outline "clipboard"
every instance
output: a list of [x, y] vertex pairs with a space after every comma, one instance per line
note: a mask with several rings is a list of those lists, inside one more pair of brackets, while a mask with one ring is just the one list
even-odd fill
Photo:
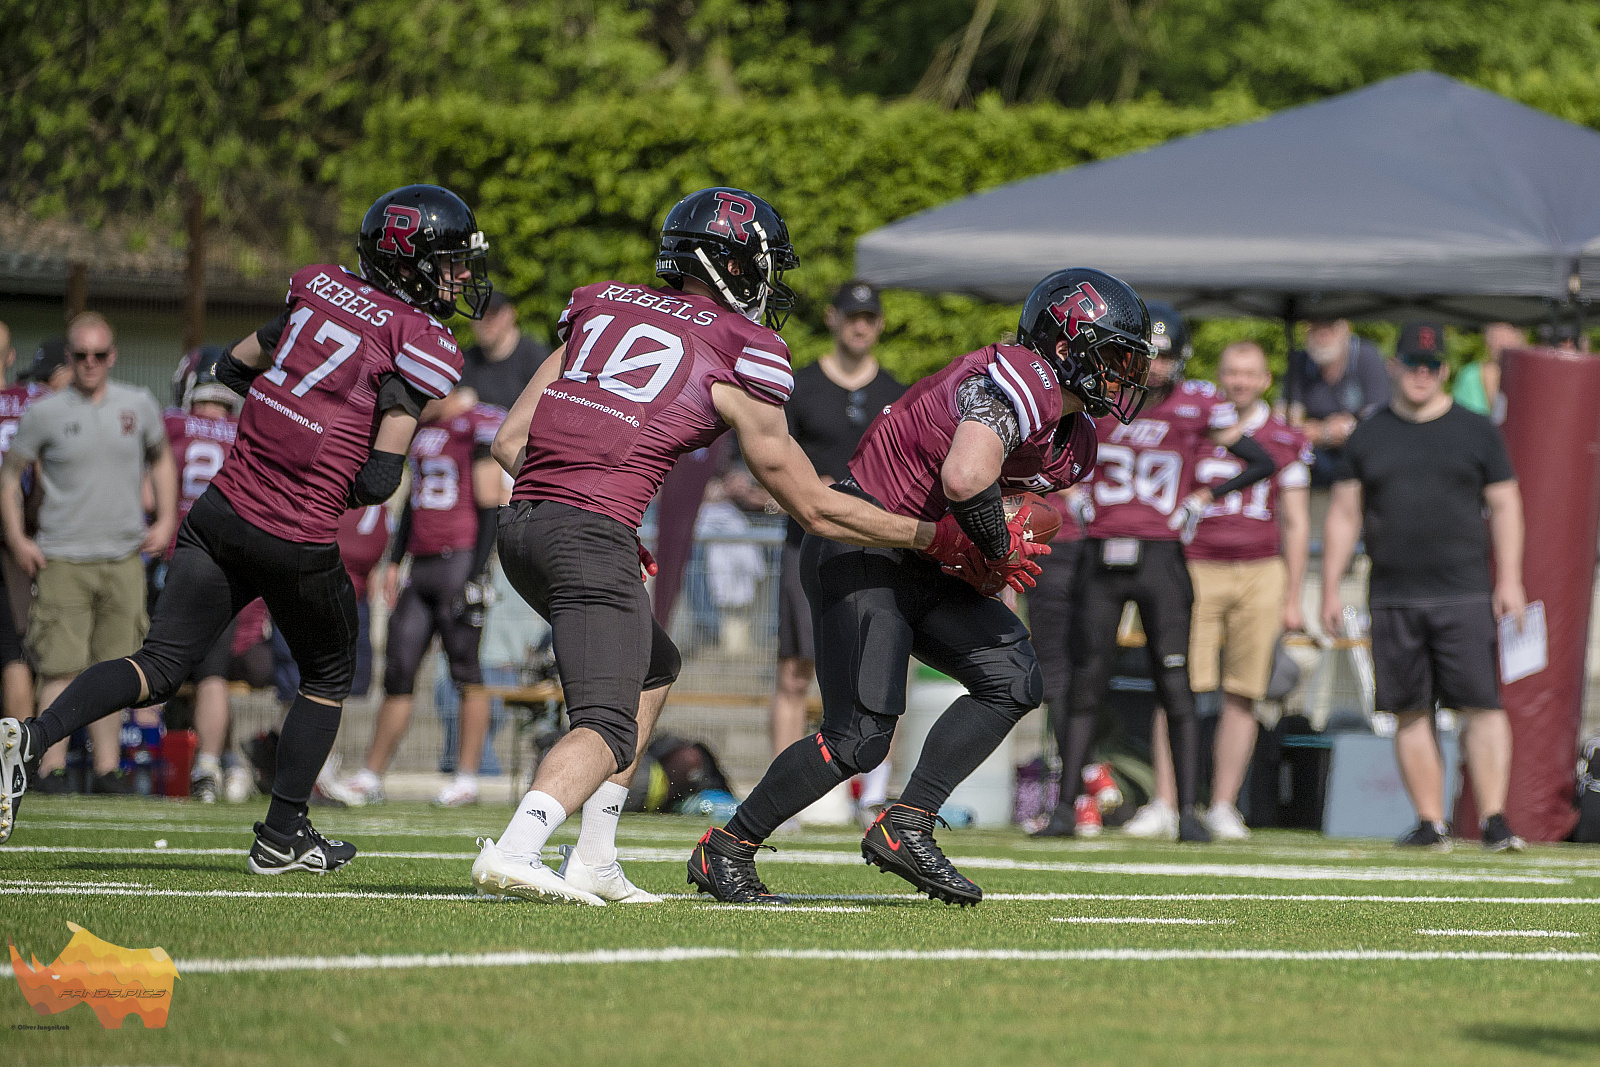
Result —
[[1548, 663], [1548, 651], [1545, 609], [1542, 601], [1535, 601], [1527, 605], [1522, 626], [1519, 631], [1515, 617], [1508, 615], [1498, 621], [1498, 639], [1500, 676], [1502, 684], [1510, 684], [1544, 670]]

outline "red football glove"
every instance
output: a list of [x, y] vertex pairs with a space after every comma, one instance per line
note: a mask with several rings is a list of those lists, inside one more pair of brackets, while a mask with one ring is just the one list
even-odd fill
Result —
[[1007, 524], [1010, 546], [1005, 556], [998, 560], [988, 560], [960, 527], [953, 515], [947, 514], [936, 525], [935, 538], [924, 553], [939, 562], [944, 572], [961, 578], [987, 596], [993, 596], [1008, 586], [1020, 593], [1036, 585], [1034, 578], [1042, 569], [1032, 558], [1051, 552], [1049, 544], [1035, 543], [1026, 539], [1026, 524], [1032, 508], [1024, 504]]
[[657, 562], [649, 551], [640, 541], [638, 545], [638, 558], [641, 571], [641, 582], [657, 575], [659, 568]]

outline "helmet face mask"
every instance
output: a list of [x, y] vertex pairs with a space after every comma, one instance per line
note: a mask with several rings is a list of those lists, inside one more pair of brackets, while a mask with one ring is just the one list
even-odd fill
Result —
[[1075, 268], [1056, 272], [1040, 282], [1025, 301], [1018, 329], [1019, 341], [1049, 360], [1064, 389], [1079, 397], [1086, 412], [1095, 417], [1113, 415], [1123, 423], [1131, 422], [1145, 402], [1151, 360], [1156, 354], [1151, 342], [1151, 319], [1145, 305], [1131, 287], [1106, 273], [1086, 268]]
[[363, 220], [358, 245], [362, 274], [367, 280], [400, 299], [442, 320], [458, 313], [473, 320], [482, 318], [492, 291], [487, 262], [488, 244], [470, 208], [452, 191], [433, 185], [410, 185], [391, 191], [373, 203]]
[[692, 277], [711, 287], [722, 302], [750, 320], [780, 331], [798, 298], [782, 279], [783, 273], [800, 265], [782, 218], [766, 201], [740, 189], [712, 188], [692, 193], [672, 208], [663, 225], [655, 272], [672, 286], [681, 288], [684, 277]]

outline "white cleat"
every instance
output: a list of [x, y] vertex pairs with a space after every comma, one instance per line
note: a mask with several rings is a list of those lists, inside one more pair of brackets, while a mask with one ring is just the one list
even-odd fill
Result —
[[249, 799], [257, 790], [251, 773], [242, 766], [234, 766], [226, 769], [224, 774], [223, 797], [229, 803], [241, 803]]
[[559, 875], [534, 857], [502, 852], [491, 838], [479, 838], [480, 854], [472, 868], [471, 879], [480, 894], [498, 897], [509, 896], [540, 903], [604, 906], [606, 902], [598, 896], [566, 883]]
[[319, 775], [318, 788], [329, 798], [352, 808], [382, 804], [385, 799], [381, 778], [364, 769], [344, 779], [337, 779], [329, 775]]
[[19, 720], [7, 717], [0, 720], [0, 844], [8, 840], [15, 826], [19, 802], [26, 789], [27, 734]]
[[479, 792], [476, 782], [470, 782], [459, 779], [454, 779], [443, 787], [433, 802], [434, 806], [449, 808], [469, 806], [479, 803]]
[[573, 846], [563, 844], [558, 850], [563, 859], [557, 874], [568, 884], [612, 903], [648, 904], [661, 902], [661, 897], [643, 890], [632, 884], [616, 861], [598, 868], [589, 866], [579, 859]]
[[1144, 839], [1167, 840], [1176, 840], [1178, 836], [1178, 815], [1173, 809], [1157, 798], [1141, 807], [1136, 813], [1122, 828], [1126, 836]]
[[1250, 832], [1237, 808], [1232, 804], [1213, 804], [1206, 814], [1206, 823], [1215, 841], [1241, 841], [1250, 839]]

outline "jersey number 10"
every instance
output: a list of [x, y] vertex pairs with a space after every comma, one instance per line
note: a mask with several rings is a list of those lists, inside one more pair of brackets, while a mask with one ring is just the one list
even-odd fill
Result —
[[[648, 404], [656, 399], [671, 380], [684, 355], [683, 340], [675, 334], [647, 323], [638, 323], [628, 329], [612, 349], [609, 356], [595, 377], [600, 388], [638, 404]], [[565, 379], [585, 383], [592, 374], [584, 368], [601, 336], [615, 319], [614, 315], [595, 315], [579, 327], [585, 338], [576, 359], [563, 375]], [[622, 374], [654, 367], [648, 381], [636, 386], [620, 379]], [[642, 341], [650, 341], [662, 346], [635, 355], [631, 352]]]

